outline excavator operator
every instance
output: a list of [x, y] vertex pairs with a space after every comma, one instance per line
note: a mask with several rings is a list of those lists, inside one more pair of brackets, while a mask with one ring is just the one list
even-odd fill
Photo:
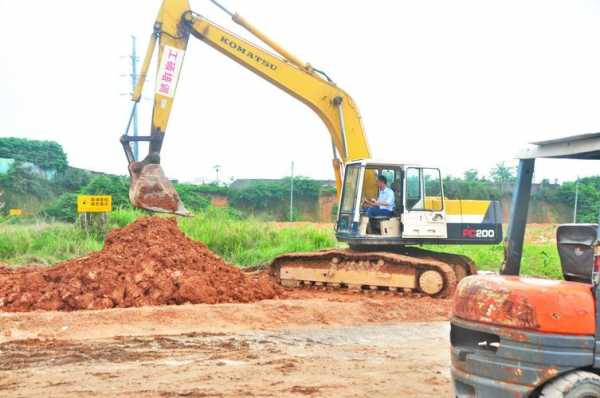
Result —
[[383, 175], [378, 175], [377, 181], [379, 192], [377, 200], [371, 198], [365, 200], [365, 204], [367, 205], [366, 212], [369, 218], [381, 216], [388, 217], [392, 217], [395, 206], [395, 195], [392, 189], [387, 186], [387, 178]]

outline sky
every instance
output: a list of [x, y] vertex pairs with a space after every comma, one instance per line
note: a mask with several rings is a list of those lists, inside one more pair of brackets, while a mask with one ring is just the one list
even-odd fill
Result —
[[[600, 131], [600, 0], [369, 0], [251, 0], [221, 0], [301, 59], [327, 72], [358, 104], [374, 158], [401, 163], [411, 162], [440, 167], [445, 174], [460, 175], [470, 167], [486, 172], [501, 160], [514, 165], [513, 156], [531, 141]], [[161, 0], [0, 0], [0, 135], [57, 141], [64, 146], [72, 166], [126, 175], [126, 161], [118, 140], [124, 130], [131, 107], [128, 54], [131, 50], [131, 34], [137, 37], [141, 57], [149, 38]], [[214, 181], [214, 165], [221, 165], [221, 178], [277, 178], [288, 175], [293, 160], [296, 174], [321, 179], [332, 178], [330, 138], [324, 125], [310, 109], [193, 37], [188, 47], [175, 102], [163, 147], [162, 164], [168, 176], [184, 181]], [[593, 161], [538, 161], [535, 179], [566, 180], [599, 173]], [[193, 10], [245, 37], [251, 37], [207, 0], [190, 0]], [[140, 112], [141, 135], [149, 133], [152, 102], [144, 99]], [[149, 77], [144, 96], [150, 98], [154, 89], [154, 76]]]

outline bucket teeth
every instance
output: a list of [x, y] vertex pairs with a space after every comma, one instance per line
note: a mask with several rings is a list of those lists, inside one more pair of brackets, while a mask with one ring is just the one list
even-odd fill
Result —
[[134, 163], [130, 166], [131, 176], [131, 184], [129, 194], [130, 200], [133, 206], [155, 212], [159, 212], [175, 214], [185, 216], [190, 216], [191, 214], [185, 207], [174, 187], [165, 175], [160, 164], [147, 164], [141, 163]]

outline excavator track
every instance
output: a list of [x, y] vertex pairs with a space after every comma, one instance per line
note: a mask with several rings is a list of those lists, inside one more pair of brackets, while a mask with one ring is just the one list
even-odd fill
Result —
[[[355, 251], [351, 249], [337, 249], [306, 253], [293, 253], [282, 255], [274, 259], [271, 265], [271, 270], [282, 285], [289, 288], [306, 287], [317, 287], [346, 289], [356, 291], [383, 291], [419, 294], [440, 298], [449, 297], [454, 293], [457, 283], [457, 276], [453, 267], [434, 255], [430, 255], [423, 258], [400, 253]], [[462, 264], [459, 259], [453, 259], [455, 264]]]
[[451, 266], [455, 273], [457, 281], [457, 283], [465, 277], [471, 275], [476, 274], [477, 270], [474, 262], [469, 257], [462, 255], [452, 253], [436, 252], [415, 247], [405, 247], [398, 250], [397, 253], [413, 257], [417, 257], [423, 259], [433, 259], [442, 262]]

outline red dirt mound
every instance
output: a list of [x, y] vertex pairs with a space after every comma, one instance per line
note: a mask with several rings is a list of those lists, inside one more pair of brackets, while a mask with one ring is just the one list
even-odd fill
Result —
[[63, 310], [96, 309], [190, 303], [206, 303], [249, 302], [276, 297], [283, 291], [267, 276], [250, 277], [235, 267], [226, 263], [201, 243], [187, 238], [179, 229], [175, 220], [153, 217], [144, 217], [123, 228], [113, 230], [107, 237], [103, 250], [84, 257], [67, 261], [48, 268], [30, 268], [12, 269], [0, 267], [0, 311], [18, 312], [36, 310]]

